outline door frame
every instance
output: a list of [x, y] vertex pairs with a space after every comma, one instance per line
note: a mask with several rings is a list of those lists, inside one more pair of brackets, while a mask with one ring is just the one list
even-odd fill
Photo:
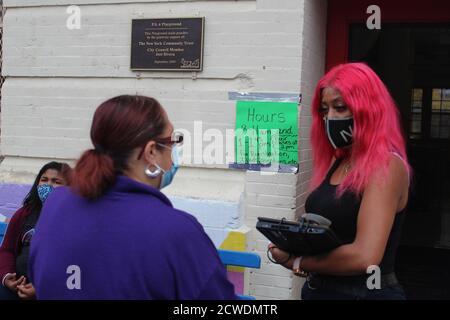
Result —
[[355, 23], [365, 23], [370, 15], [366, 12], [369, 5], [378, 5], [381, 10], [381, 29], [384, 23], [450, 23], [450, 0], [427, 0], [429, 1], [416, 0], [328, 0], [327, 33], [326, 58], [326, 71], [337, 65], [348, 61], [348, 53], [350, 24]]

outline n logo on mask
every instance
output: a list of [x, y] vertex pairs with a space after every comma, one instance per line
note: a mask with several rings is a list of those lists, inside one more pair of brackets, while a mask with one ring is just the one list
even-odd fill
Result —
[[353, 127], [354, 123], [353, 121], [353, 117], [340, 119], [336, 118], [328, 118], [324, 118], [325, 124], [326, 133], [331, 144], [335, 149], [346, 147], [351, 145], [353, 141]]

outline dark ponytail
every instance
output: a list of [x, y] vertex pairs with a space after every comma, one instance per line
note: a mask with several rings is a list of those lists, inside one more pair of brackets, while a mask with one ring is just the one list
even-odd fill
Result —
[[91, 200], [100, 197], [115, 181], [117, 175], [128, 169], [129, 158], [134, 150], [162, 134], [166, 125], [163, 109], [157, 100], [149, 97], [123, 95], [111, 99], [101, 104], [95, 112], [91, 129], [91, 139], [95, 149], [86, 150], [77, 162], [72, 179], [72, 187], [82, 196]]

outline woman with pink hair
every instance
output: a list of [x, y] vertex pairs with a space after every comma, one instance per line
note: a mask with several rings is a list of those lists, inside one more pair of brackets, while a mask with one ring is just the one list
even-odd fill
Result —
[[305, 212], [318, 214], [332, 221], [332, 228], [343, 244], [325, 255], [294, 257], [270, 244], [269, 249], [274, 259], [287, 268], [292, 269], [296, 275], [307, 276], [307, 281], [302, 290], [302, 298], [306, 300], [351, 299], [405, 299], [405, 295], [394, 274], [395, 256], [400, 239], [401, 227], [408, 201], [411, 171], [407, 158], [405, 144], [401, 129], [398, 110], [386, 87], [372, 69], [363, 63], [349, 63], [334, 67], [319, 82], [315, 91], [312, 107], [313, 116], [311, 134], [313, 157], [312, 191], [305, 204]]

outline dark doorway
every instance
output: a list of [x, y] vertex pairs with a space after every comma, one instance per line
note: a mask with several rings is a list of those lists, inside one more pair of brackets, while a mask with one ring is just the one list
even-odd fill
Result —
[[450, 299], [450, 24], [388, 24], [384, 23], [381, 30], [368, 30], [365, 24], [352, 24], [350, 29], [348, 61], [365, 61], [374, 69], [388, 87], [398, 106], [402, 117], [403, 126], [408, 139], [408, 153], [414, 172], [413, 186], [409, 208], [403, 231], [402, 243], [397, 256], [397, 269], [399, 279], [405, 288], [408, 298], [413, 299]]

